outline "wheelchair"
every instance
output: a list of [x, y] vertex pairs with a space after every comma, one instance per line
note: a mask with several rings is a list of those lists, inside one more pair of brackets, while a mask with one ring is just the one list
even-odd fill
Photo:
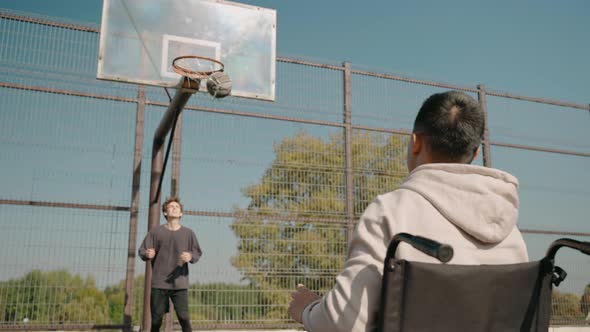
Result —
[[500, 265], [460, 265], [414, 262], [395, 258], [395, 252], [400, 242], [404, 242], [444, 263], [450, 261], [453, 255], [453, 247], [430, 239], [405, 233], [399, 233], [390, 242], [384, 264], [380, 304], [377, 323], [377, 331], [389, 332], [408, 331], [416, 332], [425, 331], [467, 331], [471, 332], [482, 331], [502, 332], [507, 331], [548, 331], [551, 312], [551, 295], [553, 286], [558, 286], [566, 277], [566, 272], [554, 264], [556, 252], [563, 246], [576, 249], [590, 256], [590, 242], [582, 242], [565, 238], [554, 241], [550, 246], [544, 258], [538, 261], [524, 263]]

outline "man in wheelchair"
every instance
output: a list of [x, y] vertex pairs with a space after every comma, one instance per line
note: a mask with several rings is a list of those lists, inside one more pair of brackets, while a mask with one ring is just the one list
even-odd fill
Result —
[[[376, 197], [365, 210], [355, 230], [344, 269], [337, 277], [335, 286], [322, 297], [310, 291], [303, 285], [298, 285], [289, 308], [289, 313], [293, 319], [303, 324], [307, 331], [373, 331], [379, 306], [384, 261], [389, 243], [397, 233], [407, 233], [433, 239], [453, 246], [454, 254], [449, 263], [466, 265], [523, 263], [528, 261], [527, 249], [517, 225], [519, 200], [517, 190], [519, 181], [512, 175], [501, 170], [470, 164], [479, 153], [484, 132], [485, 115], [477, 101], [462, 92], [451, 91], [432, 95], [425, 100], [416, 117], [408, 148], [407, 165], [410, 172], [399, 188]], [[394, 257], [416, 262], [439, 262], [434, 258], [419, 251], [408, 244], [400, 243]]]

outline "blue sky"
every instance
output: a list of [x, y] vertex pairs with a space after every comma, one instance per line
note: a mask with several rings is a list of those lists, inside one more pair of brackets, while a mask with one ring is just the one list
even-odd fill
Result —
[[[249, 0], [242, 2], [277, 10], [277, 54], [284, 56], [299, 56], [336, 61], [350, 61], [355, 64], [415, 77], [460, 84], [484, 83], [491, 89], [585, 104], [590, 103], [590, 70], [588, 34], [590, 30], [590, 2], [583, 0], [552, 1], [548, 0], [524, 1], [501, 0], [491, 2], [459, 0], [444, 1], [428, 0], [413, 1], [271, 0]], [[74, 19], [78, 21], [100, 23], [102, 4], [101, 0], [3, 0], [0, 7]]]
[[[590, 104], [590, 44], [587, 39], [590, 29], [590, 2], [586, 0], [558, 1], [507, 1], [480, 2], [463, 0], [441, 1], [412, 1], [250, 0], [243, 2], [277, 10], [277, 54], [281, 56], [310, 58], [320, 62], [351, 61], [355, 66], [418, 78], [464, 85], [486, 84], [489, 89], [583, 104]], [[543, 154], [498, 148], [491, 150], [494, 166], [513, 172], [521, 181], [521, 218], [524, 227], [585, 232], [590, 232], [587, 221], [590, 180], [586, 172], [590, 167], [590, 158]], [[489, 108], [495, 107], [490, 116], [493, 138], [502, 141], [590, 152], [590, 114], [584, 111], [558, 110], [544, 106], [518, 105], [523, 111], [514, 113], [517, 104], [488, 99]], [[0, 7], [69, 19], [81, 23], [100, 24], [102, 5], [101, 0], [2, 0]], [[232, 190], [221, 190], [210, 183], [211, 202], [222, 202], [218, 198], [229, 192], [236, 196], [223, 202], [235, 202], [242, 198], [237, 181], [229, 180]], [[539, 243], [533, 244], [536, 259], [550, 240], [539, 237]], [[220, 168], [212, 167], [201, 172], [201, 177], [213, 179]], [[116, 196], [117, 204], [125, 205], [129, 197], [126, 190]], [[258, 139], [268, 142], [271, 135], [265, 130]], [[248, 132], [238, 132], [237, 139], [250, 137]], [[284, 132], [293, 132], [299, 128], [286, 125]], [[408, 126], [414, 113], [408, 114], [404, 124]], [[35, 188], [51, 193], [55, 187]], [[234, 131], [245, 123], [235, 120]], [[369, 110], [371, 102], [364, 102], [362, 106]], [[228, 174], [235, 168], [227, 166]], [[204, 178], [194, 182], [207, 183]], [[223, 211], [228, 207], [214, 207]], [[44, 172], [39, 177], [48, 177]]]

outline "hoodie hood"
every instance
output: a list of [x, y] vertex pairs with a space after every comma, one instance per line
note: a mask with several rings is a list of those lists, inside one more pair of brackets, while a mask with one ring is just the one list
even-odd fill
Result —
[[472, 236], [485, 243], [498, 243], [505, 239], [515, 227], [518, 219], [518, 180], [510, 174], [496, 169], [466, 164], [446, 164], [439, 163], [421, 165], [411, 172], [400, 188], [411, 190], [421, 195], [427, 200], [449, 221]]

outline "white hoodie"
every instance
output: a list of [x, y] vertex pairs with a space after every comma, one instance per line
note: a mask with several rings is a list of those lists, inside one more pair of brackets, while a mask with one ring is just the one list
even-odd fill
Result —
[[[397, 190], [378, 196], [367, 208], [355, 230], [344, 270], [337, 276], [335, 286], [322, 299], [307, 306], [303, 314], [304, 327], [311, 332], [349, 331], [370, 331], [378, 308], [384, 261], [388, 244], [395, 234], [405, 232], [430, 238], [454, 246], [454, 257], [448, 264], [509, 264], [529, 261], [526, 246], [516, 225], [518, 217], [518, 181], [514, 176], [496, 169], [464, 164], [426, 164], [415, 168]], [[429, 262], [439, 262], [402, 242], [397, 248], [396, 257], [414, 261]]]

